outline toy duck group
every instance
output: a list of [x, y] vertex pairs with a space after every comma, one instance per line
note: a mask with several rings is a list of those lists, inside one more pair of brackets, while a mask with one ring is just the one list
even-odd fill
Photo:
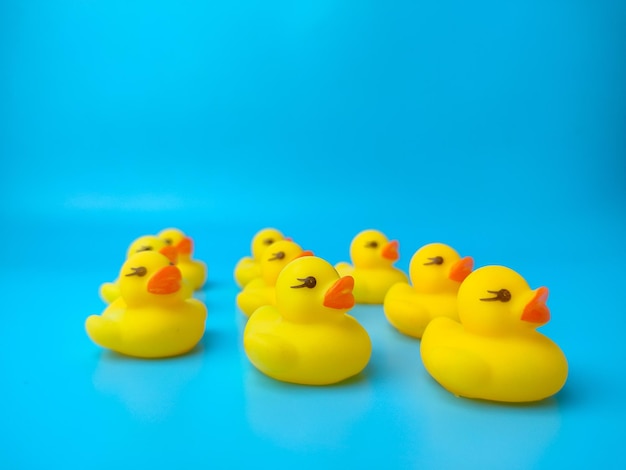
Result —
[[252, 240], [252, 257], [243, 258], [235, 267], [234, 277], [242, 289], [237, 298], [238, 307], [249, 318], [243, 334], [244, 349], [251, 363], [264, 374], [281, 381], [313, 385], [333, 384], [359, 374], [367, 365], [372, 352], [370, 339], [366, 331], [348, 312], [356, 304], [381, 304], [387, 321], [401, 333], [421, 340], [420, 352], [426, 371], [443, 387], [457, 396], [503, 402], [533, 402], [555, 395], [563, 386], [567, 377], [568, 365], [564, 354], [556, 344], [536, 330], [551, 318], [546, 303], [548, 291], [544, 286], [533, 290], [519, 274], [504, 266], [485, 266], [475, 270], [472, 257], [462, 257], [450, 246], [440, 243], [427, 244], [416, 251], [410, 261], [409, 277], [393, 265], [399, 258], [399, 243], [376, 230], [366, 230], [356, 235], [350, 246], [351, 263], [341, 262], [333, 266], [303, 250], [275, 229], [263, 229]]
[[93, 342], [103, 347], [125, 355], [143, 358], [160, 358], [181, 355], [193, 349], [204, 335], [207, 310], [203, 303], [192, 297], [193, 291], [201, 289], [207, 278], [206, 264], [192, 258], [193, 241], [179, 230], [171, 228], [162, 231], [157, 235], [148, 235], [140, 237], [131, 243], [127, 251], [127, 257], [116, 281], [102, 284], [100, 288], [100, 295], [108, 305], [101, 315], [91, 315], [86, 319], [85, 328]]
[[[460, 256], [452, 247], [441, 243], [430, 243], [417, 250], [410, 260], [408, 276], [393, 264], [399, 260], [399, 243], [376, 230], [366, 230], [354, 236], [349, 249], [351, 261], [333, 265], [302, 247], [276, 229], [267, 227], [252, 237], [251, 253], [235, 265], [234, 278], [240, 290], [235, 303], [248, 320], [243, 333], [243, 346], [248, 359], [261, 373], [280, 381], [306, 385], [330, 385], [358, 375], [367, 367], [373, 350], [369, 332], [348, 312], [357, 304], [380, 304], [387, 322], [400, 333], [420, 340], [420, 355], [426, 371], [441, 386], [456, 396], [502, 402], [534, 402], [554, 395], [566, 384], [568, 365], [564, 353], [552, 340], [535, 330], [550, 320], [547, 287], [531, 288], [521, 275], [506, 267], [491, 265], [474, 269], [473, 258]], [[117, 280], [101, 285], [100, 297], [109, 304], [101, 315], [91, 315], [84, 324], [88, 335], [96, 344], [125, 355], [146, 358], [168, 357], [187, 353], [197, 345], [204, 334], [207, 312], [205, 305], [192, 296], [206, 282], [207, 268], [203, 262], [193, 259], [193, 240], [177, 229], [166, 229], [155, 235], [141, 236], [130, 244]]]

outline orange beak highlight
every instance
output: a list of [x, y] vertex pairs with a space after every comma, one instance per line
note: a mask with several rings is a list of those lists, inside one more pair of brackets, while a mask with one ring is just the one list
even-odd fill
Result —
[[472, 257], [464, 257], [455, 263], [451, 268], [449, 274], [449, 278], [457, 282], [462, 282], [472, 271], [474, 263]]
[[354, 279], [350, 276], [346, 276], [337, 280], [327, 291], [325, 295], [323, 305], [327, 307], [342, 310], [349, 309], [353, 307], [355, 303], [355, 299], [352, 293], [354, 286]]
[[521, 317], [521, 320], [541, 325], [547, 323], [550, 319], [550, 311], [546, 304], [549, 292], [546, 287], [541, 287], [535, 291], [535, 294], [530, 302], [526, 306]]
[[399, 259], [399, 242], [396, 240], [394, 240], [389, 242], [383, 247], [382, 252], [382, 257], [389, 260], [396, 261]]
[[191, 238], [189, 237], [184, 237], [176, 246], [176, 248], [179, 254], [190, 255], [192, 254], [193, 250], [193, 242]]
[[314, 254], [312, 251], [308, 250], [304, 250], [293, 259], [296, 259], [301, 257], [310, 256], [314, 256]]
[[175, 264], [177, 263], [178, 253], [177, 249], [172, 246], [168, 245], [159, 250], [159, 254], [160, 253], [166, 256], [170, 261], [171, 262]]
[[161, 269], [149, 279], [147, 289], [149, 293], [160, 295], [165, 295], [177, 292], [181, 287], [182, 276], [180, 270], [175, 266], [170, 265]]

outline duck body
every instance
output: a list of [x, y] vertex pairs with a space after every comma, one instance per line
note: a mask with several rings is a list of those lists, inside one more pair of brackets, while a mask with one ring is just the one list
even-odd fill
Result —
[[244, 332], [244, 348], [251, 363], [264, 374], [281, 381], [309, 385], [326, 385], [336, 383], [358, 374], [366, 367], [371, 355], [371, 341], [367, 332], [347, 311], [355, 305], [352, 293], [354, 279], [350, 277], [340, 277], [335, 269], [323, 259], [310, 256], [294, 259], [281, 271], [276, 284], [276, 306], [267, 305], [256, 310], [249, 319]]
[[529, 402], [541, 400], [557, 393], [564, 385], [567, 378], [568, 368], [566, 357], [557, 344], [535, 329], [550, 320], [550, 312], [546, 305], [548, 290], [544, 287], [534, 290], [530, 289], [524, 279], [512, 270], [501, 266], [486, 266], [475, 271], [461, 284], [457, 299], [459, 322], [445, 317], [434, 318], [427, 326], [421, 339], [420, 352], [424, 365], [429, 374], [446, 389], [457, 396], [505, 402]]
[[383, 306], [385, 315], [390, 324], [402, 333], [417, 338], [421, 338], [425, 328], [432, 319], [438, 317], [445, 317], [458, 320], [457, 305], [457, 294], [460, 284], [471, 271], [473, 266], [473, 261], [470, 257], [461, 258], [455, 250], [445, 244], [433, 243], [420, 248], [412, 257], [409, 269], [410, 275], [413, 285], [404, 282], [398, 283], [391, 287], [384, 298]]
[[356, 235], [350, 244], [350, 253], [352, 264], [343, 261], [334, 266], [341, 276], [352, 276], [355, 282], [354, 295], [356, 303], [369, 304], [382, 304], [386, 294], [393, 285], [399, 282], [407, 283], [408, 279], [405, 273], [394, 267], [393, 263], [399, 259], [398, 247], [399, 243], [394, 240], [390, 242], [384, 234], [376, 230], [365, 230]]
[[251, 252], [252, 256], [246, 256], [240, 259], [237, 263], [234, 270], [234, 277], [237, 284], [242, 288], [251, 281], [262, 276], [260, 261], [265, 249], [276, 242], [285, 239], [284, 235], [276, 229], [272, 228], [265, 228], [256, 233], [253, 237], [251, 244]]
[[190, 351], [201, 339], [205, 331], [206, 307], [197, 299], [188, 299], [176, 305], [147, 305], [129, 308], [124, 300], [120, 298], [107, 307], [101, 316], [92, 316], [87, 319], [86, 329], [90, 338], [98, 345], [125, 355], [146, 358], [155, 358], [177, 356]]
[[274, 306], [265, 306], [256, 311], [249, 320], [244, 332], [244, 344], [248, 357], [255, 367], [265, 374], [277, 380], [294, 383], [313, 385], [325, 385], [339, 382], [357, 374], [364, 369], [369, 361], [371, 353], [371, 341], [366, 331], [354, 318], [347, 314], [336, 320], [317, 323], [296, 323], [285, 321]]
[[136, 254], [127, 259], [122, 268], [119, 277], [120, 297], [108, 306], [101, 315], [91, 315], [85, 322], [86, 333], [98, 345], [126, 355], [145, 358], [156, 358], [180, 355], [192, 349], [200, 340], [204, 333], [207, 314], [206, 306], [200, 301], [188, 298], [188, 294], [183, 287], [182, 272], [166, 257], [154, 251], [144, 251]]
[[384, 312], [389, 323], [402, 333], [417, 338], [421, 338], [424, 331], [429, 322], [434, 318], [441, 316], [458, 319], [456, 311], [456, 295], [444, 295], [437, 293], [418, 293], [411, 285], [404, 283], [398, 283], [390, 288], [384, 300]]
[[356, 268], [346, 263], [337, 263], [336, 268], [341, 277], [349, 275], [353, 277], [355, 281], [354, 295], [357, 303], [364, 304], [382, 304], [389, 289], [397, 283], [407, 283], [408, 279], [405, 273], [395, 267], [377, 268]]
[[465, 330], [461, 324], [450, 319], [441, 317], [431, 321], [422, 338], [420, 347], [424, 365], [431, 375], [447, 390], [459, 396], [505, 402], [526, 402], [537, 401], [553, 395], [562, 388], [567, 377], [567, 361], [559, 346], [547, 337], [535, 331], [528, 331], [523, 334], [491, 336], [478, 335]]

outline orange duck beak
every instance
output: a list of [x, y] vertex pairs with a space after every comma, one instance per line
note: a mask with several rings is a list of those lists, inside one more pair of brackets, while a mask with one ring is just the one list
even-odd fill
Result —
[[184, 237], [176, 246], [176, 250], [177, 250], [179, 254], [187, 255], [191, 255], [193, 251], [193, 242], [191, 238], [189, 237]]
[[521, 320], [542, 325], [546, 323], [550, 320], [550, 311], [546, 304], [549, 292], [546, 287], [541, 287], [535, 291], [535, 294], [531, 300], [526, 306], [521, 317]]
[[394, 240], [389, 242], [384, 246], [382, 250], [382, 254], [383, 258], [393, 261], [397, 261], [399, 258], [399, 242], [396, 240]]
[[314, 254], [312, 251], [308, 250], [304, 250], [293, 259], [296, 259], [301, 257], [310, 256], [314, 256]]
[[455, 281], [460, 282], [464, 281], [467, 276], [472, 272], [474, 262], [471, 257], [464, 257], [455, 263], [451, 268], [449, 274], [449, 278]]
[[336, 281], [327, 291], [325, 295], [323, 305], [327, 307], [342, 310], [352, 308], [355, 303], [355, 299], [352, 293], [354, 286], [354, 279], [350, 276], [345, 276]]
[[159, 250], [159, 252], [167, 257], [170, 261], [171, 262], [175, 264], [177, 263], [178, 253], [177, 249], [172, 246], [166, 245], [168, 246], [166, 246]]
[[148, 292], [159, 295], [165, 295], [177, 292], [181, 287], [182, 275], [179, 269], [176, 266], [170, 265], [161, 269], [150, 278], [147, 287]]

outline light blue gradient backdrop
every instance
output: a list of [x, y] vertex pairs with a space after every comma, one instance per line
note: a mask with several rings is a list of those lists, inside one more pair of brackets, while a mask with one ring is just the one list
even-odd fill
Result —
[[[626, 3], [618, 1], [265, 1], [5, 1], [0, 2], [0, 235], [5, 248], [0, 264], [3, 295], [0, 361], [4, 398], [0, 407], [1, 468], [127, 468], [133, 466], [175, 467], [187, 463], [213, 468], [259, 467], [430, 467], [515, 468], [573, 466], [624, 467], [625, 313], [623, 302], [626, 224]], [[235, 309], [232, 270], [238, 258], [247, 254], [252, 233], [265, 226], [276, 226], [333, 263], [347, 258], [351, 237], [363, 228], [378, 228], [401, 242], [400, 267], [406, 270], [411, 254], [423, 244], [440, 240], [475, 258], [477, 265], [504, 264], [518, 270], [534, 287], [549, 286], [552, 321], [541, 330], [561, 344], [570, 361], [570, 377], [564, 391], [545, 403], [528, 407], [511, 407], [455, 399], [429, 379], [419, 360], [419, 343], [397, 334], [385, 322], [379, 307], [357, 307], [353, 312], [369, 329], [375, 346], [372, 362], [360, 379], [335, 388], [290, 387], [264, 378], [249, 365], [240, 346], [244, 318]], [[144, 362], [103, 354], [84, 335], [83, 318], [104, 308], [97, 296], [98, 285], [115, 277], [128, 243], [137, 236], [178, 225], [195, 238], [198, 256], [210, 265], [210, 285], [202, 295], [210, 310], [205, 340], [195, 355], [168, 361]]]

